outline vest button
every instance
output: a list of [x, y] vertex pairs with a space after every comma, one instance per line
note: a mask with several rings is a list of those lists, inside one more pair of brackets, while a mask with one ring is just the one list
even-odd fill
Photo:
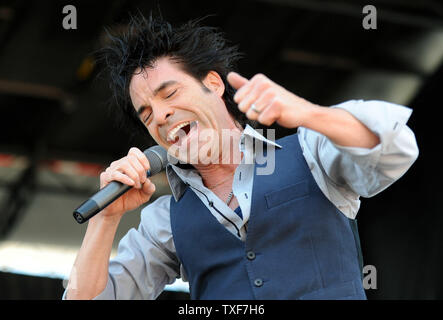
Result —
[[254, 285], [257, 287], [261, 287], [263, 284], [263, 280], [259, 278], [258, 278], [254, 280]]
[[247, 259], [250, 260], [254, 260], [256, 256], [256, 254], [252, 251], [248, 251], [247, 254]]

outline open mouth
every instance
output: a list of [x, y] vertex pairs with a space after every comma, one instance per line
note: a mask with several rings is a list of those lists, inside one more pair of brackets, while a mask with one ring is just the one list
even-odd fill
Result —
[[171, 130], [170, 131], [167, 137], [168, 142], [170, 142], [174, 144], [188, 136], [192, 129], [196, 128], [198, 123], [197, 121], [188, 121], [181, 123], [175, 127]]

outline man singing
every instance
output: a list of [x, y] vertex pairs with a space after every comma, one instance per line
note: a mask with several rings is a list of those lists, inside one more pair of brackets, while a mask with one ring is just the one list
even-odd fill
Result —
[[[148, 202], [156, 188], [145, 174], [151, 164], [139, 149], [131, 147], [127, 156], [112, 163], [100, 176], [101, 188], [114, 180], [134, 187], [90, 220], [64, 298], [69, 299], [154, 299], [170, 284], [180, 277], [189, 282], [191, 299], [366, 299], [362, 283], [362, 260], [356, 222], [361, 196], [370, 197], [382, 191], [402, 176], [418, 157], [418, 149], [414, 134], [406, 125], [412, 110], [389, 102], [353, 100], [330, 107], [319, 106], [296, 95], [259, 73], [249, 80], [231, 70], [240, 56], [236, 48], [228, 45], [220, 32], [192, 21], [180, 27], [173, 27], [162, 19], [135, 17], [124, 34], [111, 36], [110, 45], [103, 50], [103, 58], [110, 72], [111, 87], [117, 102], [116, 116], [121, 115], [137, 130], [142, 125], [157, 143], [183, 163], [169, 163], [165, 171], [173, 194], [161, 196], [143, 209], [139, 229], [131, 229], [119, 243], [117, 256], [110, 261], [112, 244], [119, 221], [124, 214]], [[267, 126], [276, 122], [283, 127], [298, 129], [296, 133], [275, 141], [266, 137], [249, 125], [253, 120]], [[260, 174], [265, 157], [272, 158], [274, 162], [271, 171]], [[223, 139], [228, 131], [230, 139]]]

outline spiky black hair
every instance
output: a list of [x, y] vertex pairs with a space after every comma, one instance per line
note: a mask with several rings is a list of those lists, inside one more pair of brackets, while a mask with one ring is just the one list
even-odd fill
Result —
[[[228, 45], [223, 35], [217, 28], [206, 26], [199, 26], [202, 19], [192, 20], [178, 27], [174, 27], [162, 18], [154, 18], [152, 12], [148, 18], [139, 13], [131, 18], [126, 29], [118, 34], [108, 32], [108, 44], [98, 52], [98, 58], [109, 75], [111, 91], [117, 108], [114, 113], [119, 122], [126, 127], [140, 129], [146, 132], [146, 128], [141, 122], [136, 114], [129, 95], [129, 85], [132, 77], [137, 70], [143, 70], [147, 67], [152, 67], [156, 60], [162, 57], [169, 57], [180, 64], [181, 69], [201, 82], [211, 70], [216, 71], [223, 80], [225, 87], [223, 98], [229, 113], [243, 126], [249, 121], [239, 109], [233, 100], [234, 90], [227, 81], [227, 74], [234, 69], [235, 64], [242, 55], [238, 52], [238, 47]], [[129, 120], [130, 126], [126, 125]]]

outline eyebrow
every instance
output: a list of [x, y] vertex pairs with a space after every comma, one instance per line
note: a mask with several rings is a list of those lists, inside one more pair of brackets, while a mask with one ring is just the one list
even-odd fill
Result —
[[[163, 90], [172, 85], [177, 84], [177, 81], [171, 80], [164, 82], [153, 91], [153, 95], [154, 97], [158, 95], [159, 92]], [[140, 118], [140, 116], [146, 108], [146, 106], [142, 106], [138, 109], [137, 114], [139, 116]]]

